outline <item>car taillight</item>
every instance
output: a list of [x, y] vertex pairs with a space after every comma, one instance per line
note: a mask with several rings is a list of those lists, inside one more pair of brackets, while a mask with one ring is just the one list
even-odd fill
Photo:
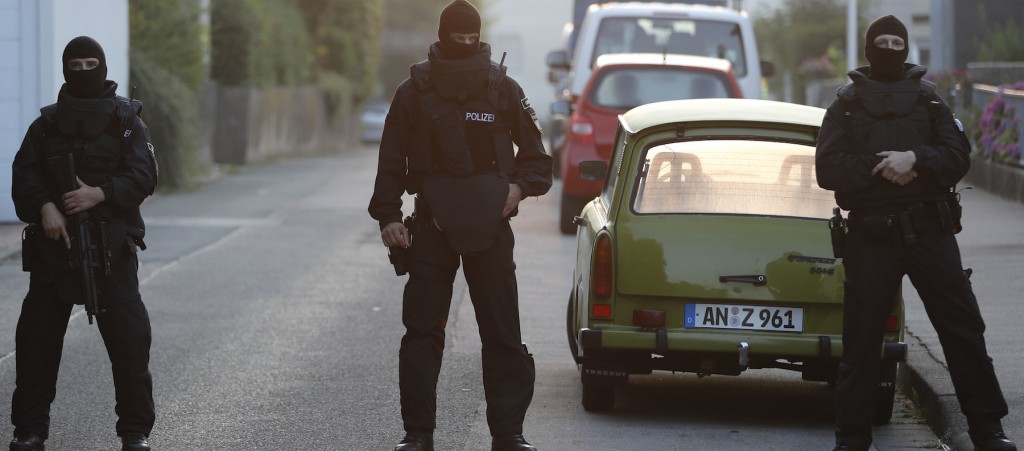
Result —
[[598, 298], [606, 298], [610, 296], [612, 289], [612, 246], [611, 241], [608, 235], [600, 235], [597, 240], [594, 251], [593, 261], [592, 282], [594, 295]]
[[633, 324], [639, 327], [651, 329], [662, 328], [665, 326], [665, 321], [666, 315], [664, 311], [659, 310], [639, 309], [635, 309], [633, 312]]
[[886, 331], [898, 331], [898, 317], [895, 315], [891, 315], [887, 317], [886, 326]]
[[570, 135], [573, 140], [581, 144], [594, 144], [594, 127], [592, 121], [586, 116], [578, 113], [573, 115], [570, 127]]
[[897, 315], [899, 310], [901, 298], [899, 291], [893, 298], [891, 309], [892, 314], [887, 317], [886, 324], [886, 331], [898, 331], [899, 319]]
[[592, 314], [594, 318], [603, 319], [607, 319], [611, 318], [611, 306], [608, 304], [594, 304], [592, 310]]

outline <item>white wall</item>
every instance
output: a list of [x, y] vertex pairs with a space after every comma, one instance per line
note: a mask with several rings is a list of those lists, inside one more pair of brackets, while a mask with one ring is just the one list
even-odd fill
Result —
[[39, 115], [39, 108], [54, 102], [63, 82], [61, 56], [67, 42], [80, 35], [90, 35], [104, 47], [108, 68], [108, 78], [120, 83], [118, 94], [126, 95], [128, 88], [128, 0], [0, 0], [0, 222], [17, 222], [11, 198], [11, 164], [29, 125]]
[[61, 57], [65, 46], [73, 38], [84, 35], [91, 37], [102, 45], [107, 60], [108, 74], [107, 78], [115, 81], [119, 84], [118, 95], [128, 96], [128, 72], [129, 64], [128, 55], [129, 43], [128, 0], [40, 0], [39, 4], [40, 14], [40, 100], [45, 105], [54, 101], [64, 80], [61, 65]]
[[483, 33], [482, 40], [491, 44], [493, 61], [500, 61], [502, 52], [509, 52], [505, 63], [508, 68], [508, 74], [522, 86], [542, 124], [547, 124], [550, 115], [549, 106], [554, 98], [554, 88], [547, 80], [546, 54], [560, 45], [563, 24], [572, 20], [572, 0], [487, 0], [485, 11], [490, 26]]

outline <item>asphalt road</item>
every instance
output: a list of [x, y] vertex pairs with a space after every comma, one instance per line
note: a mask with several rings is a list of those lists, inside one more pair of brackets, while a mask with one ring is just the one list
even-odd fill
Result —
[[[365, 147], [330, 157], [289, 160], [249, 167], [192, 192], [154, 197], [144, 204], [150, 249], [141, 254], [142, 292], [153, 322], [152, 366], [158, 419], [150, 441], [156, 450], [390, 450], [402, 435], [397, 389], [397, 352], [401, 334], [401, 293], [405, 278], [393, 276], [374, 222], [365, 214], [376, 167], [376, 151]], [[616, 409], [600, 414], [585, 413], [580, 405], [578, 374], [565, 343], [564, 314], [575, 251], [574, 238], [557, 233], [558, 186], [548, 196], [525, 201], [513, 222], [524, 336], [538, 363], [536, 394], [525, 423], [526, 437], [542, 450], [811, 450], [832, 448], [833, 394], [825, 384], [802, 382], [798, 374], [781, 371], [749, 372], [739, 377], [659, 374], [638, 378], [619, 394]], [[77, 309], [67, 333], [48, 450], [111, 450], [120, 447], [114, 433], [113, 394], [108, 362], [97, 329]], [[438, 450], [489, 450], [480, 373], [479, 340], [468, 294], [460, 276], [452, 304], [439, 394]], [[14, 385], [14, 328], [28, 280], [15, 259], [0, 260], [0, 414], [9, 418], [9, 398]], [[891, 425], [875, 428], [878, 450], [936, 447], [940, 442], [908, 405], [901, 404]]]

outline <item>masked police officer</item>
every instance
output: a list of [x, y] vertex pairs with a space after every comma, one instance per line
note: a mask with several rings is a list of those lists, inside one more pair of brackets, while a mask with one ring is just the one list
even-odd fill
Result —
[[986, 350], [983, 321], [967, 275], [964, 271], [954, 233], [959, 230], [959, 204], [950, 198], [950, 189], [968, 172], [970, 149], [949, 109], [935, 93], [935, 85], [922, 80], [926, 68], [905, 63], [908, 53], [906, 27], [892, 15], [876, 19], [866, 31], [865, 55], [870, 65], [847, 73], [853, 82], [838, 90], [838, 99], [829, 107], [821, 127], [816, 157], [817, 179], [821, 187], [834, 191], [838, 206], [850, 211], [843, 255], [845, 267], [843, 353], [838, 379], [836, 450], [867, 450], [871, 443], [871, 429], [877, 388], [880, 382], [880, 357], [887, 312], [906, 274], [915, 286], [942, 344], [957, 397], [968, 422], [970, 436], [978, 450], [1016, 450], [1016, 446], [1005, 437], [1000, 420], [1009, 412]]
[[[32, 123], [14, 161], [12, 195], [18, 217], [27, 224], [22, 266], [30, 273], [30, 284], [16, 330], [16, 387], [13, 394], [11, 421], [15, 427], [11, 451], [42, 450], [50, 428], [50, 406], [54, 398], [64, 336], [74, 304], [85, 304], [88, 290], [96, 293], [95, 316], [110, 359], [115, 389], [116, 434], [120, 436], [123, 450], [149, 450], [147, 439], [155, 419], [151, 376], [148, 368], [151, 334], [149, 318], [138, 289], [136, 250], [143, 249], [144, 226], [138, 209], [142, 201], [154, 192], [157, 181], [156, 165], [146, 126], [138, 115], [142, 103], [115, 96], [116, 82], [106, 80], [107, 69], [104, 52], [96, 41], [83, 35], [68, 42], [62, 58], [65, 81], [55, 104], [41, 109], [41, 116]], [[74, 249], [84, 239], [87, 234], [92, 243], [94, 286], [89, 290]]]
[[[521, 199], [546, 193], [552, 184], [552, 161], [544, 150], [535, 115], [518, 83], [505, 75], [503, 68], [491, 61], [490, 45], [479, 41], [481, 22], [477, 9], [466, 0], [456, 0], [445, 7], [440, 16], [439, 40], [429, 48], [429, 59], [411, 67], [411, 76], [397, 88], [385, 125], [374, 192], [368, 213], [379, 222], [383, 244], [408, 253], [408, 279], [403, 300], [403, 322], [406, 329], [399, 353], [399, 378], [405, 437], [395, 449], [399, 451], [432, 450], [436, 411], [436, 388], [444, 345], [444, 330], [449, 311], [454, 279], [461, 261], [476, 314], [482, 341], [482, 358], [487, 417], [494, 450], [535, 450], [523, 437], [522, 424], [533, 394], [534, 362], [521, 338], [513, 249], [514, 240], [508, 219], [516, 214]], [[415, 217], [406, 227], [402, 220], [402, 194], [416, 194]]]

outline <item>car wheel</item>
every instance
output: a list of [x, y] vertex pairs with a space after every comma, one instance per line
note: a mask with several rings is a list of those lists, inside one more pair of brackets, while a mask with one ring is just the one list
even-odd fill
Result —
[[891, 362], [883, 361], [881, 365], [881, 385], [878, 391], [873, 422], [877, 425], [881, 425], [888, 424], [892, 416], [895, 398], [897, 373], [898, 373], [898, 362], [893, 361]]
[[566, 327], [568, 344], [574, 360], [578, 364], [581, 362], [578, 354], [578, 347], [574, 324], [573, 294], [571, 291], [568, 303], [566, 317]]
[[615, 398], [615, 388], [610, 385], [591, 383], [584, 382], [582, 388], [582, 404], [585, 410], [592, 412], [608, 410], [614, 406]]
[[563, 193], [561, 197], [560, 220], [560, 229], [563, 234], [575, 234], [577, 230], [577, 225], [573, 223], [573, 218], [581, 212], [588, 200], [567, 195]]

